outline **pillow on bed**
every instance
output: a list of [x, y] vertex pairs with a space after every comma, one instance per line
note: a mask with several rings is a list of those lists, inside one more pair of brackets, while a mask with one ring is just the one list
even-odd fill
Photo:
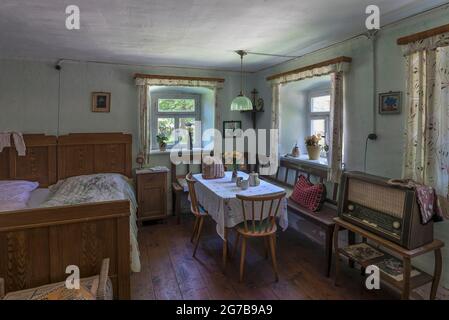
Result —
[[39, 184], [36, 182], [17, 180], [6, 180], [4, 181], [0, 181], [0, 211], [6, 211], [19, 210], [27, 208], [27, 203], [30, 197], [32, 191], [38, 188]]

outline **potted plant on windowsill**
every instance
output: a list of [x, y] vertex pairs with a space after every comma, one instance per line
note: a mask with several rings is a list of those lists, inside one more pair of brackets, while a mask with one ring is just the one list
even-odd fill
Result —
[[158, 141], [160, 151], [166, 151], [167, 141], [169, 140], [167, 136], [164, 134], [158, 134], [156, 137], [157, 143]]
[[310, 160], [317, 160], [320, 158], [321, 148], [320, 142], [322, 138], [321, 139], [321, 135], [317, 134], [318, 135], [314, 135], [306, 137], [305, 142], [309, 157]]

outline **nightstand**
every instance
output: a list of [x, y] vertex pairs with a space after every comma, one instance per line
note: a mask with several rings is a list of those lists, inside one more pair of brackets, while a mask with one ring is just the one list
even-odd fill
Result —
[[140, 225], [143, 221], [150, 220], [163, 219], [167, 217], [167, 171], [153, 171], [149, 169], [141, 169], [136, 171], [137, 191], [138, 210], [137, 213], [137, 219]]

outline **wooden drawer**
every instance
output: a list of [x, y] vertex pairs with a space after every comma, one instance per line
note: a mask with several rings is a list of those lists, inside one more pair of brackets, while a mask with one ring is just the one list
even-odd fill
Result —
[[158, 186], [166, 185], [166, 178], [167, 174], [165, 173], [152, 173], [150, 174], [142, 174], [138, 175], [137, 180], [138, 186], [139, 184], [143, 184], [160, 185]]

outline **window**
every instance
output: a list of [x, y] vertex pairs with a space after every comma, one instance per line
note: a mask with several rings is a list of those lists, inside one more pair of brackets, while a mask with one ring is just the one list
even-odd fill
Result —
[[[331, 103], [331, 97], [329, 91], [321, 91], [319, 92], [312, 92], [310, 95], [310, 134], [315, 135], [320, 134], [323, 138], [320, 143], [323, 147], [328, 144], [329, 122], [329, 118]], [[326, 157], [326, 153], [324, 147], [320, 157]]]
[[166, 135], [169, 139], [167, 143], [167, 147], [170, 148], [178, 142], [184, 145], [188, 144], [188, 136], [177, 136], [174, 132], [175, 129], [187, 129], [187, 124], [192, 124], [193, 128], [193, 141], [196, 141], [195, 132], [195, 121], [200, 121], [201, 114], [200, 97], [199, 95], [191, 94], [154, 94], [152, 97], [152, 117], [153, 121], [152, 130], [152, 149], [158, 149], [158, 144], [156, 138], [157, 135], [162, 134]]

